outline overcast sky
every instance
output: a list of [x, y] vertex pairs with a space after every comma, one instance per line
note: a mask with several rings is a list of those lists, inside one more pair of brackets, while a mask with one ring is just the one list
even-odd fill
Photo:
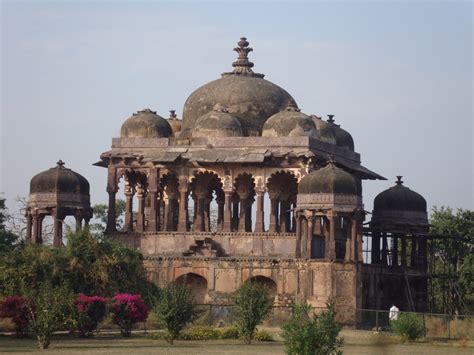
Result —
[[14, 209], [13, 198], [28, 195], [30, 179], [33, 175], [54, 166], [58, 159], [63, 159], [68, 167], [84, 175], [90, 182], [93, 203], [106, 202], [106, 170], [92, 165], [111, 144], [111, 137], [118, 137], [121, 123], [135, 111], [148, 107], [167, 118], [169, 109], [176, 109], [180, 117], [187, 96], [200, 85], [218, 78], [222, 72], [229, 71], [236, 55], [232, 50], [240, 36], [247, 36], [254, 51], [251, 55], [255, 71], [266, 74], [267, 79], [285, 88], [296, 100], [303, 112], [318, 115], [335, 114], [336, 122], [351, 133], [364, 165], [386, 177], [389, 181], [368, 181], [364, 183], [364, 203], [369, 211], [376, 194], [393, 185], [396, 175], [403, 175], [407, 186], [425, 196], [429, 206], [440, 205], [473, 209], [473, 132], [472, 87], [473, 77], [472, 26], [473, 10], [471, 1], [419, 2], [414, 1], [282, 2], [235, 2], [43, 1], [2, 1], [1, 171], [0, 190]]

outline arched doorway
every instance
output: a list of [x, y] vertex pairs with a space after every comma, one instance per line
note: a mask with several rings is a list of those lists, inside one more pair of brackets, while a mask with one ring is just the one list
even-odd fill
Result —
[[178, 284], [188, 286], [194, 298], [194, 303], [199, 304], [203, 304], [205, 300], [207, 293], [207, 280], [203, 277], [194, 273], [188, 273], [178, 277], [175, 281]]
[[277, 294], [277, 286], [275, 282], [270, 278], [263, 276], [259, 275], [251, 278], [250, 279], [251, 282], [253, 282], [257, 283], [262, 286], [266, 287], [268, 291], [270, 296], [275, 297]]

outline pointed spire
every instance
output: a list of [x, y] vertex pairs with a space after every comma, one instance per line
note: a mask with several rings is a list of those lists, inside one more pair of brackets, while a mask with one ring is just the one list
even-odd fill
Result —
[[397, 185], [401, 185], [403, 184], [402, 177], [404, 176], [396, 176], [397, 180], [396, 183]]
[[290, 100], [284, 110], [287, 111], [292, 111], [299, 112], [301, 111], [293, 100]]
[[254, 49], [250, 47], [246, 37], [241, 37], [238, 43], [238, 47], [233, 48], [238, 53], [238, 57], [236, 61], [231, 64], [235, 69], [231, 72], [222, 73], [222, 76], [235, 75], [242, 75], [263, 78], [265, 74], [254, 73], [252, 69], [251, 69], [254, 65], [254, 63], [250, 62], [248, 58], [248, 54]]
[[331, 155], [328, 155], [327, 165], [333, 167], [337, 166], [336, 165], [336, 160], [334, 155], [333, 154], [329, 154]]

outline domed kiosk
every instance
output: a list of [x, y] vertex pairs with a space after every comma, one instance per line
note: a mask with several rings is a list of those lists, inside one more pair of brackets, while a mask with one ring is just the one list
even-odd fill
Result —
[[301, 255], [317, 259], [322, 258], [329, 260], [360, 260], [360, 251], [358, 247], [361, 237], [361, 231], [357, 227], [360, 223], [363, 209], [362, 200], [358, 194], [357, 179], [345, 170], [336, 166], [335, 157], [331, 157], [326, 166], [317, 170], [302, 178], [298, 186], [297, 207], [297, 215], [299, 226], [298, 232], [301, 242]]
[[75, 217], [77, 230], [81, 229], [83, 220], [87, 225], [92, 216], [92, 210], [90, 206], [90, 189], [88, 181], [81, 175], [71, 170], [64, 167], [64, 162], [59, 160], [56, 166], [38, 174], [33, 177], [30, 183], [30, 192], [28, 200], [26, 212], [27, 222], [27, 239], [34, 243], [42, 243], [42, 223], [45, 216], [50, 215], [54, 218], [54, 227], [53, 246], [58, 247], [62, 246], [62, 226], [63, 220], [66, 216], [71, 215]]
[[[377, 195], [374, 200], [374, 207], [367, 235], [367, 242], [370, 246], [370, 253], [366, 254], [367, 263], [364, 267], [364, 287], [366, 294], [364, 308], [380, 307], [387, 308], [396, 303], [399, 308], [414, 311], [425, 311], [427, 307], [427, 284], [428, 280], [427, 267], [427, 244], [429, 236], [429, 228], [427, 212], [427, 203], [423, 196], [405, 186], [402, 180], [402, 176], [397, 176], [396, 184]], [[376, 287], [378, 291], [371, 294], [372, 287]]]

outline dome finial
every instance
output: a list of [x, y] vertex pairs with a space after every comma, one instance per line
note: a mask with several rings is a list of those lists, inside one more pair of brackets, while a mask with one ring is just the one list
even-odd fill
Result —
[[327, 114], [328, 118], [327, 122], [332, 123], [334, 123], [335, 122], [334, 117], [336, 115], [332, 114], [328, 114], [328, 116]]
[[289, 100], [287, 105], [285, 109], [283, 109], [287, 111], [291, 111], [300, 112], [301, 111], [298, 107], [294, 101], [290, 100]]
[[169, 119], [177, 119], [176, 110], [170, 110], [169, 113], [170, 111], [170, 115]]
[[233, 75], [243, 75], [257, 77], [262, 78], [265, 76], [262, 74], [254, 73], [252, 69], [251, 69], [254, 65], [254, 63], [250, 62], [248, 58], [248, 54], [254, 49], [250, 47], [246, 37], [241, 37], [238, 43], [238, 47], [233, 48], [238, 53], [238, 57], [236, 61], [231, 64], [235, 69], [231, 72], [221, 74], [224, 76], [229, 75], [235, 74]]
[[403, 184], [402, 177], [404, 176], [396, 176], [397, 180], [396, 183], [397, 185], [401, 185]]
[[59, 168], [63, 168], [65, 164], [65, 162], [63, 162], [60, 158], [59, 161], [56, 163]]
[[218, 112], [227, 113], [229, 112], [226, 106], [223, 105], [219, 103], [218, 103], [214, 105], [213, 110], [213, 111]]
[[328, 155], [327, 165], [334, 167], [335, 167], [336, 161], [335, 156], [333, 154], [329, 154], [331, 155]]

